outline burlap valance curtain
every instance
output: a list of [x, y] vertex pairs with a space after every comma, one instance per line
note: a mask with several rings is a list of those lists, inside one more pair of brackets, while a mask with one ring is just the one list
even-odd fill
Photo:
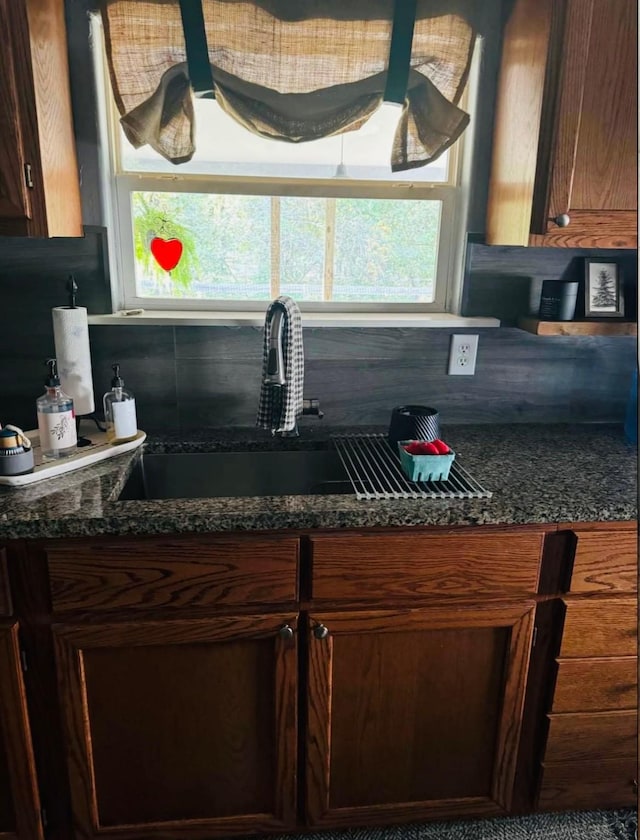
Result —
[[[288, 142], [300, 142], [358, 129], [378, 107], [384, 96], [394, 11], [393, 0], [203, 0], [202, 4], [215, 98], [226, 112], [254, 133]], [[125, 135], [136, 148], [148, 144], [173, 164], [188, 161], [194, 153], [194, 114], [179, 0], [104, 0], [101, 4], [111, 82]], [[468, 115], [457, 106], [466, 82], [475, 36], [474, 8], [478, 0], [418, 0], [406, 97], [393, 146], [391, 166], [394, 171], [406, 170], [432, 161], [458, 138], [468, 123]]]

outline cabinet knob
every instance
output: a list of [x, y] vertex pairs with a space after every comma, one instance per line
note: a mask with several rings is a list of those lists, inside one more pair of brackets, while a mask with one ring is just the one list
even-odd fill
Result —
[[294, 631], [289, 624], [285, 624], [279, 629], [278, 634], [282, 640], [290, 641], [294, 639]]
[[564, 213], [550, 219], [550, 221], [554, 222], [557, 226], [563, 228], [569, 226], [571, 220], [569, 214]]
[[317, 624], [313, 629], [313, 633], [315, 637], [320, 640], [327, 638], [329, 634], [329, 630], [326, 626], [322, 624]]

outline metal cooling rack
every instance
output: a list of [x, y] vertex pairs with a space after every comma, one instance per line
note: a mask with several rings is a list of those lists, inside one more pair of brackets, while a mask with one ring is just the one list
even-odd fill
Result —
[[486, 490], [461, 466], [457, 457], [453, 463], [447, 481], [431, 482], [410, 482], [403, 473], [398, 455], [392, 450], [384, 434], [349, 434], [337, 435], [332, 438], [353, 487], [357, 499], [408, 499], [413, 498], [450, 499], [491, 498], [492, 493]]

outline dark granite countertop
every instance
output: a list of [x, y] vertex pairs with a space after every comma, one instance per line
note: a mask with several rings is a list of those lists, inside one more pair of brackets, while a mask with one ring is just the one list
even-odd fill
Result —
[[[491, 499], [360, 501], [348, 495], [195, 499], [151, 501], [116, 501], [141, 452], [128, 453], [69, 474], [19, 489], [0, 488], [0, 539], [87, 536], [103, 534], [157, 534], [243, 530], [343, 528], [481, 524], [510, 525], [519, 524], [634, 520], [637, 516], [637, 447], [625, 443], [621, 425], [454, 425], [443, 430], [443, 436], [454, 449], [465, 468], [493, 495]], [[254, 430], [210, 431], [184, 441], [175, 437], [150, 438], [145, 445], [146, 452], [186, 452], [276, 448], [322, 448], [333, 429], [323, 430], [304, 428], [301, 438], [273, 442], [268, 435]]]

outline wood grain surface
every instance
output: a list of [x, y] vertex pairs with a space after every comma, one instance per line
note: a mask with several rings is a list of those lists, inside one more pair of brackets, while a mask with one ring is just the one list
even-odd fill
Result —
[[[0, 1], [0, 20], [3, 57], [0, 61], [0, 96], [10, 107], [2, 111], [12, 115], [10, 126], [3, 120], [1, 143], [3, 153], [0, 168], [0, 236], [82, 236], [79, 176], [75, 151], [75, 141], [70, 101], [68, 64], [63, 0], [23, 0], [16, 2]], [[31, 166], [32, 188], [26, 186], [24, 164]], [[6, 204], [6, 192], [11, 202]]]
[[577, 542], [570, 587], [570, 593], [617, 592], [637, 592], [638, 564], [638, 531], [618, 532], [575, 530]]
[[19, 106], [18, 88], [21, 83], [28, 87], [28, 80], [19, 80], [15, 60], [15, 52], [24, 53], [28, 46], [28, 33], [26, 16], [22, 4], [11, 0], [0, 0], [0, 112], [2, 119], [0, 126], [0, 226], [4, 220], [25, 223], [31, 213], [29, 197], [25, 183], [23, 166], [25, 161]]
[[[517, 605], [473, 608], [324, 613], [313, 612], [310, 617], [307, 755], [307, 811], [311, 825], [344, 825], [364, 820], [389, 822], [425, 815], [502, 813], [510, 807], [533, 622], [533, 603]], [[330, 630], [327, 639], [316, 639], [312, 629], [321, 623]]]
[[[0, 820], [9, 818], [14, 825], [0, 825], [0, 837], [9, 840], [42, 840], [43, 834], [40, 818], [40, 804], [25, 693], [21, 672], [17, 624], [0, 624], [0, 753], [4, 753], [0, 761], [8, 771], [10, 787], [0, 791]], [[0, 778], [3, 772], [0, 768]]]
[[562, 322], [542, 321], [536, 318], [518, 318], [518, 327], [536, 335], [570, 335], [615, 336], [637, 336], [637, 323], [625, 321], [572, 321]]
[[98, 837], [108, 828], [129, 839], [144, 837], [196, 838], [292, 827], [295, 821], [297, 728], [297, 647], [295, 639], [283, 641], [277, 633], [285, 623], [296, 631], [295, 613], [205, 620], [85, 626], [58, 626], [54, 629], [67, 739], [67, 751], [76, 837]]
[[20, 616], [20, 641], [28, 666], [23, 677], [28, 696], [31, 729], [40, 795], [42, 806], [46, 811], [48, 830], [53, 839], [68, 840], [71, 808], [63, 739], [53, 637], [51, 631], [51, 607], [46, 562], [42, 552], [35, 544], [28, 541], [13, 541], [10, 545], [10, 570], [13, 600], [16, 614]]
[[0, 616], [10, 616], [12, 613], [12, 603], [9, 585], [7, 561], [7, 553], [5, 548], [0, 546]]
[[[629, 392], [619, 372], [634, 369], [635, 345], [632, 338], [608, 337], [569, 337], [560, 342], [541, 341], [521, 330], [507, 328], [482, 330], [482, 362], [468, 388], [453, 383], [442, 361], [448, 357], [451, 329], [305, 328], [305, 379], [309, 392], [320, 394], [329, 425], [388, 424], [392, 406], [421, 399], [446, 409], [447, 424], [519, 422], [526, 416], [531, 423], [589, 421], [620, 422]], [[176, 399], [182, 434], [209, 425], [252, 425], [255, 421], [255, 394], [259, 388], [260, 331], [250, 327], [225, 328], [175, 327], [175, 352], [173, 327], [134, 327], [124, 325], [115, 330], [105, 326], [90, 327], [92, 361], [106, 366], [127, 347], [127, 365], [144, 398], [145, 430], [150, 422], [159, 430], [177, 426]], [[473, 306], [467, 314], [495, 314], [495, 308], [513, 300], [511, 311], [518, 315], [528, 311], [530, 284], [580, 271], [581, 259], [589, 253], [575, 249], [493, 248], [473, 245], [469, 286]], [[10, 378], [10, 369], [5, 375], [7, 386], [20, 396], [26, 417], [32, 409], [32, 396], [25, 385]], [[632, 284], [636, 273], [636, 252], [619, 251], [609, 256], [621, 261]], [[527, 289], [521, 304], [512, 292], [517, 279]], [[475, 268], [495, 281], [491, 291], [485, 290]], [[222, 382], [234, 382], [234, 400], [227, 400]], [[46, 306], [37, 304], [43, 325], [49, 316]], [[27, 329], [31, 326], [20, 317], [14, 328]], [[157, 353], [151, 357], [146, 350], [152, 340]], [[5, 273], [21, 269], [16, 259]], [[47, 294], [45, 283], [39, 283], [39, 295]], [[41, 360], [33, 351], [34, 371]], [[416, 381], [427, 383], [416, 392]], [[318, 420], [302, 418], [310, 426]], [[154, 374], [159, 363], [163, 376]], [[16, 310], [20, 300], [16, 287]]]
[[557, 677], [552, 708], [553, 713], [636, 709], [637, 705], [638, 657], [612, 657], [607, 658], [573, 659], [559, 660]]
[[537, 603], [535, 617], [535, 643], [532, 647], [528, 669], [522, 730], [520, 740], [513, 802], [512, 807], [514, 813], [530, 813], [534, 810], [539, 785], [540, 769], [548, 728], [547, 713], [551, 707], [557, 666], [554, 657], [559, 648], [562, 626], [562, 606], [555, 598]]
[[486, 225], [486, 241], [488, 245], [527, 245], [529, 236], [536, 172], [540, 121], [543, 105], [543, 98], [553, 6], [551, 0], [519, 0], [514, 6], [504, 33], [494, 126], [493, 150]]
[[599, 757], [596, 761], [551, 764], [544, 767], [538, 806], [540, 810], [557, 810], [592, 809], [596, 803], [599, 808], [611, 808], [637, 805], [637, 764], [634, 758], [611, 759]]
[[620, 597], [615, 598], [571, 600], [564, 599], [566, 611], [562, 643], [560, 653], [560, 658], [572, 658], [620, 656], [637, 656], [637, 599]]
[[[615, 0], [607, 5], [590, 0], [572, 0], [556, 4], [517, 0], [505, 29], [495, 120], [492, 169], [487, 216], [487, 244], [598, 248], [637, 248], [637, 127], [635, 122], [637, 79], [637, 4], [630, 0]], [[570, 219], [569, 227], [559, 228], [553, 219], [568, 212]]]
[[562, 67], [558, 82], [558, 105], [553, 119], [554, 143], [547, 219], [567, 212], [572, 220], [567, 228], [560, 229], [550, 220], [545, 230], [533, 231], [546, 234], [544, 244], [590, 247], [637, 247], [637, 124], [635, 119], [637, 80], [637, 4], [630, 0], [613, 0], [605, 6], [593, 0], [567, 0], [561, 57]]
[[32, 65], [42, 177], [42, 193], [39, 198], [46, 204], [47, 236], [82, 236], [82, 222], [78, 167], [71, 105], [64, 0], [27, 0]]
[[531, 234], [528, 245], [540, 248], [545, 247], [559, 247], [575, 249], [636, 249], [638, 244], [637, 225], [637, 213], [633, 211], [578, 210], [572, 208], [570, 214], [571, 221], [568, 227], [562, 228], [554, 226], [541, 235]]
[[602, 757], [613, 758], [637, 757], [638, 737], [637, 710], [592, 713], [570, 713], [558, 715], [554, 714], [549, 715], [550, 724], [545, 756], [545, 763], [572, 761], [599, 761]]
[[533, 531], [521, 534], [482, 534], [478, 533], [437, 535], [381, 535], [367, 534], [312, 537], [312, 597], [317, 600], [378, 600], [382, 597], [455, 596], [497, 595], [503, 593], [534, 593], [537, 587], [544, 532]]
[[563, 5], [564, 19], [556, 28], [554, 35], [561, 47], [554, 57], [560, 66], [551, 70], [556, 79], [556, 89], [553, 93], [555, 109], [550, 101], [545, 111], [545, 122], [542, 131], [553, 137], [549, 170], [539, 172], [538, 190], [548, 194], [548, 203], [545, 208], [545, 218], [538, 220], [532, 229], [533, 233], [546, 233], [555, 229], [554, 218], [573, 209], [571, 192], [575, 166], [576, 144], [582, 113], [593, 8], [593, 0], [580, 0], [581, 12], [576, 15], [578, 4], [568, 0]]
[[49, 544], [46, 549], [50, 575], [52, 601], [55, 614], [78, 610], [103, 611], [136, 608], [154, 608], [171, 609], [220, 605], [245, 605], [292, 602], [296, 600], [299, 541], [296, 537], [268, 538], [222, 538], [201, 539], [115, 540]]
[[[593, 8], [588, 51], [582, 58], [586, 66], [586, 73], [572, 186], [571, 205], [580, 209], [610, 211], [637, 211], [637, 185], [638, 125], [637, 121], [638, 7], [636, 0], [610, 0], [605, 4], [592, 0]], [[570, 32], [586, 16], [584, 0], [569, 0], [568, 28]]]

